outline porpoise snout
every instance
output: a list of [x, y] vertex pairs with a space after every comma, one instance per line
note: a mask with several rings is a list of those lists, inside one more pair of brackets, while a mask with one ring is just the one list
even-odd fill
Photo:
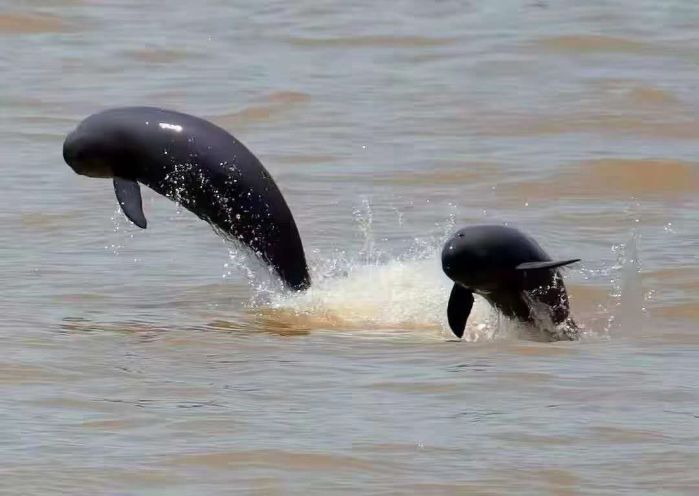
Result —
[[443, 249], [441, 258], [442, 262], [442, 268], [445, 274], [451, 279], [455, 281], [458, 274], [457, 265], [458, 267], [458, 253], [455, 247], [453, 242], [447, 242]]
[[104, 158], [97, 156], [91, 156], [90, 147], [95, 148], [96, 143], [80, 133], [73, 131], [66, 138], [63, 145], [63, 156], [64, 160], [77, 174], [89, 177], [98, 178], [109, 178], [113, 177], [113, 170], [106, 162]]
[[65, 162], [75, 170], [74, 165], [76, 161], [77, 155], [75, 140], [75, 132], [71, 132], [64, 141], [63, 146], [63, 157]]

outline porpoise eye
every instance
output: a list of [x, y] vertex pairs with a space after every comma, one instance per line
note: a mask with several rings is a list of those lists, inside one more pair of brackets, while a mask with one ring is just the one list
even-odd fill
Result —
[[464, 235], [461, 231], [459, 234], [458, 232], [458, 237], [461, 238], [465, 237], [464, 236]]

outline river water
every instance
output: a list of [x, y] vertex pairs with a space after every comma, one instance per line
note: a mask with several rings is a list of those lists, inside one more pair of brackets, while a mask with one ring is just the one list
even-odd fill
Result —
[[[65, 0], [1, 1], [0, 6], [0, 157], [0, 232], [0, 340], [0, 493], [9, 494], [199, 495], [204, 494], [696, 494], [699, 487], [699, 279], [697, 234], [699, 230], [699, 4], [690, 0], [558, 1], [541, 0], [348, 2]], [[143, 191], [149, 229], [134, 228], [117, 209], [110, 181], [77, 177], [61, 159], [62, 138], [86, 115], [110, 106], [152, 104], [204, 116], [230, 130], [258, 155], [280, 185], [297, 220], [312, 268], [314, 287], [303, 295], [280, 294], [254, 262], [220, 240], [202, 220], [150, 191]], [[509, 223], [533, 235], [554, 258], [584, 258], [566, 273], [575, 319], [586, 329], [580, 342], [544, 343], [497, 317], [479, 300], [464, 341], [454, 341], [446, 326], [445, 310], [450, 284], [440, 269], [438, 253], [446, 237], [460, 226], [478, 223]]]

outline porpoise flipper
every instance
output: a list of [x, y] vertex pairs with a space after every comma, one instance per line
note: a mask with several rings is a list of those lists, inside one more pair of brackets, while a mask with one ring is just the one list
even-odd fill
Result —
[[144, 214], [142, 204], [142, 199], [139, 185], [137, 181], [118, 177], [114, 177], [113, 181], [115, 193], [120, 206], [127, 218], [137, 226], [143, 229], [147, 228], [147, 221]]
[[448, 322], [451, 330], [458, 338], [462, 337], [464, 333], [467, 320], [473, 306], [474, 300], [473, 293], [468, 289], [458, 284], [454, 284], [450, 296], [447, 309]]
[[557, 261], [548, 261], [528, 262], [522, 263], [516, 266], [514, 270], [533, 270], [548, 269], [552, 269], [567, 265], [578, 262], [582, 259], [569, 259], [571, 260]]

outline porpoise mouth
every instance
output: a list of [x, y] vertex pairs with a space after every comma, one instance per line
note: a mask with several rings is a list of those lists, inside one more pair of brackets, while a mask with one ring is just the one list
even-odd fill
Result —
[[93, 178], [112, 178], [113, 174], [112, 169], [107, 165], [100, 161], [90, 161], [83, 165], [83, 166], [79, 172], [74, 166], [73, 168], [78, 174]]
[[113, 173], [110, 167], [102, 161], [86, 160], [84, 161], [79, 161], [67, 162], [70, 167], [79, 175], [94, 178], [113, 178]]

